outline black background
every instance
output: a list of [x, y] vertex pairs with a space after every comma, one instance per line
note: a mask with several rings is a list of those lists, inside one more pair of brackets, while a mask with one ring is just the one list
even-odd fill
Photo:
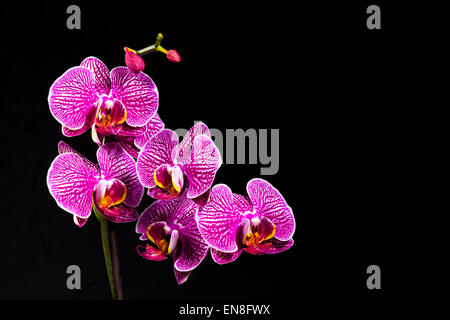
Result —
[[[64, 140], [94, 161], [96, 148], [88, 133], [74, 138], [62, 137], [60, 126], [49, 112], [47, 97], [50, 84], [68, 68], [77, 65], [87, 56], [97, 56], [110, 68], [124, 64], [123, 46], [140, 49], [153, 43], [158, 32], [164, 33], [163, 47], [177, 49], [183, 60], [178, 64], [169, 63], [161, 53], [145, 56], [146, 70], [158, 86], [160, 97], [159, 113], [167, 128], [190, 128], [197, 119], [213, 129], [280, 128], [280, 169], [276, 176], [261, 176], [278, 188], [294, 211], [297, 225], [294, 246], [287, 252], [271, 256], [253, 256], [245, 254], [232, 264], [219, 267], [209, 256], [182, 286], [176, 285], [171, 262], [150, 262], [138, 257], [135, 247], [140, 243], [133, 224], [116, 225], [125, 298], [143, 300], [206, 301], [252, 300], [261, 302], [357, 299], [377, 302], [390, 296], [393, 285], [394, 256], [399, 254], [396, 239], [398, 223], [403, 214], [399, 197], [403, 176], [402, 147], [406, 138], [402, 124], [405, 120], [402, 82], [408, 75], [411, 62], [404, 52], [404, 45], [411, 31], [398, 21], [403, 13], [391, 5], [378, 1], [382, 11], [382, 30], [366, 30], [368, 2], [285, 5], [281, 3], [257, 2], [246, 5], [226, 2], [180, 6], [174, 3], [164, 8], [149, 1], [142, 3], [93, 4], [85, 1], [55, 3], [9, 4], [1, 8], [2, 30], [1, 124], [2, 174], [0, 223], [0, 299], [110, 299], [104, 266], [98, 224], [94, 217], [81, 229], [72, 224], [72, 217], [57, 206], [46, 187], [46, 174], [51, 161], [57, 156], [57, 141]], [[222, 165], [214, 183], [227, 183], [234, 192], [244, 194], [247, 180], [260, 176], [260, 165]], [[82, 273], [82, 290], [66, 289], [66, 267], [72, 264], [80, 265]], [[368, 290], [366, 268], [372, 264], [379, 265], [382, 271], [382, 290]], [[81, 30], [68, 30], [66, 9], [71, 3], [81, 6]], [[139, 211], [153, 202], [145, 195]]]

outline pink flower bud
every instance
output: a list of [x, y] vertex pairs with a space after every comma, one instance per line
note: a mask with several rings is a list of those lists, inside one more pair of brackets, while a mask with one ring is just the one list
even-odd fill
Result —
[[167, 59], [172, 62], [177, 63], [179, 63], [181, 60], [180, 56], [177, 51], [172, 49], [167, 52]]
[[143, 59], [133, 50], [128, 48], [129, 47], [124, 47], [125, 55], [125, 63], [131, 72], [138, 73], [144, 70], [145, 66], [145, 63]]

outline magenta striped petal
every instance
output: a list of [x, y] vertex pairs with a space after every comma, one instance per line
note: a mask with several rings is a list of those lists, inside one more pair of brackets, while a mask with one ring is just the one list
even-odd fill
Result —
[[204, 123], [198, 122], [189, 130], [185, 136], [180, 144], [178, 154], [178, 159], [183, 162], [189, 162], [191, 154], [194, 141], [197, 136], [204, 135], [211, 137], [209, 129]]
[[243, 250], [242, 249], [238, 249], [237, 251], [230, 253], [221, 252], [221, 251], [211, 248], [211, 254], [214, 261], [219, 264], [225, 264], [230, 263], [236, 260], [241, 254]]
[[89, 170], [94, 171], [98, 171], [98, 167], [92, 163], [92, 162], [82, 155], [77, 151], [73, 148], [63, 141], [60, 141], [58, 144], [58, 150], [59, 154], [68, 153], [74, 153], [80, 156], [83, 160], [85, 166], [89, 168]]
[[213, 248], [225, 252], [235, 252], [238, 248], [236, 241], [236, 236], [239, 225], [242, 221], [243, 217], [238, 211], [233, 201], [232, 193], [229, 187], [223, 184], [219, 184], [214, 186], [211, 191], [210, 200], [206, 205], [200, 208], [196, 216], [197, 223], [200, 233], [208, 244]]
[[178, 136], [174, 131], [167, 129], [161, 131], [152, 138], [149, 141], [141, 151], [137, 160], [137, 172], [141, 183], [146, 187], [150, 188], [156, 186], [153, 175], [155, 170], [161, 165], [166, 164], [173, 165], [177, 150], [178, 142]]
[[89, 113], [98, 99], [94, 85], [94, 77], [91, 71], [83, 67], [74, 67], [67, 71], [53, 83], [50, 89], [48, 100], [51, 113], [61, 124], [70, 129], [75, 130], [80, 129], [85, 125], [86, 119]]
[[159, 132], [164, 129], [164, 124], [157, 113], [156, 113], [148, 123], [147, 122], [146, 128], [146, 132], [142, 135], [136, 138], [134, 143], [138, 148], [142, 149], [147, 142], [155, 135]]
[[179, 241], [181, 242], [181, 246], [179, 250], [177, 250], [177, 256], [174, 262], [174, 266], [177, 270], [182, 272], [191, 271], [199, 265], [203, 260], [206, 256], [209, 247], [204, 240], [200, 234], [194, 219], [193, 220], [193, 216], [190, 223], [179, 230]]
[[146, 126], [138, 127], [132, 127], [125, 123], [123, 123], [120, 128], [120, 130], [114, 135], [118, 136], [137, 137], [144, 135], [147, 131], [147, 130]]
[[82, 218], [86, 218], [90, 215], [92, 206], [92, 194], [98, 179], [99, 172], [94, 165], [90, 166], [86, 165], [85, 159], [76, 153], [62, 153], [54, 160], [49, 169], [47, 177], [47, 184], [50, 192], [60, 207], [73, 214]]
[[127, 153], [124, 150], [118, 142], [112, 142], [104, 145], [97, 150], [97, 157], [100, 168], [103, 175], [106, 180], [116, 178], [125, 184], [127, 189], [127, 195], [124, 201], [124, 204], [131, 207], [137, 207], [141, 200], [144, 192], [143, 187], [140, 183], [136, 171], [136, 166], [133, 158]]
[[188, 191], [187, 196], [190, 198], [194, 198], [198, 197], [210, 188], [217, 172], [222, 163], [220, 152], [209, 136], [205, 135], [199, 135], [194, 140], [189, 162], [183, 164], [183, 171], [187, 177], [188, 181]]
[[143, 126], [147, 124], [157, 111], [158, 105], [158, 90], [152, 79], [144, 73], [133, 73], [126, 67], [116, 67], [111, 72], [111, 92], [112, 96], [118, 99], [124, 104], [127, 111], [127, 117], [126, 122], [132, 126]]
[[178, 284], [182, 284], [187, 281], [188, 278], [191, 272], [181, 272], [175, 269], [174, 267], [174, 273]]
[[243, 196], [242, 195], [233, 193], [233, 201], [236, 206], [238, 211], [243, 214], [243, 213], [248, 212], [252, 212], [253, 208], [253, 206], [251, 202], [249, 197]]
[[63, 125], [62, 128], [62, 132], [64, 136], [68, 137], [72, 137], [77, 136], [82, 134], [88, 130], [93, 126], [95, 121], [95, 117], [97, 110], [96, 103], [93, 108], [91, 108], [86, 117], [86, 119], [84, 124], [81, 129], [73, 130], [68, 128]]
[[180, 223], [182, 225], [187, 225], [193, 221], [199, 207], [191, 200], [186, 198], [184, 194], [173, 200], [159, 200], [154, 202], [147, 208], [144, 211], [141, 215], [137, 223], [136, 232], [142, 234], [140, 239], [144, 240], [147, 239], [146, 233], [148, 226], [155, 222], [162, 221], [166, 222], [169, 225]]
[[160, 200], [156, 201], [146, 208], [140, 216], [137, 223], [136, 228], [136, 233], [142, 234], [140, 238], [142, 240], [148, 239], [147, 234], [147, 230], [150, 225], [156, 222], [164, 221], [169, 224], [173, 224], [175, 218], [174, 214], [178, 208], [179, 198], [176, 199], [165, 201]]
[[106, 66], [102, 61], [97, 58], [93, 57], [89, 57], [85, 59], [80, 65], [88, 69], [93, 73], [94, 77], [94, 86], [99, 96], [100, 94], [109, 95], [111, 84], [110, 72]]
[[135, 208], [129, 207], [125, 205], [121, 204], [114, 207], [103, 209], [100, 208], [94, 200], [94, 204], [98, 212], [107, 220], [116, 223], [127, 223], [132, 222], [137, 220], [139, 216]]
[[134, 137], [116, 136], [115, 137], [118, 143], [120, 143], [120, 144], [124, 150], [134, 158], [137, 158], [139, 154], [140, 150], [140, 149], [137, 148], [134, 143]]
[[268, 182], [262, 179], [257, 178], [249, 181], [247, 185], [247, 192], [252, 202], [255, 213], [260, 217], [265, 217], [271, 220], [275, 226], [275, 237], [276, 239], [285, 241], [290, 239], [294, 233], [295, 229], [295, 221], [292, 210], [287, 204], [282, 195]]
[[293, 246], [294, 242], [293, 238], [286, 241], [283, 241], [275, 239], [271, 239], [270, 242], [271, 242], [271, 246], [269, 248], [266, 252], [266, 254], [274, 254], [279, 253], [285, 251], [289, 249]]
[[81, 156], [81, 154], [69, 145], [63, 141], [60, 141], [58, 144], [58, 152], [59, 154], [68, 153], [75, 153]]

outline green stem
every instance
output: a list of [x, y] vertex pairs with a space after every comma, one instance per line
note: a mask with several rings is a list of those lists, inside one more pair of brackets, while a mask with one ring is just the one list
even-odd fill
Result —
[[160, 44], [163, 38], [163, 36], [160, 32], [157, 36], [155, 43], [152, 45], [140, 50], [137, 50], [136, 53], [137, 55], [142, 56], [147, 54], [151, 52], [158, 51], [162, 52], [166, 54], [167, 54], [167, 50], [166, 50], [160, 46]]
[[115, 282], [113, 273], [113, 269], [111, 255], [111, 249], [109, 231], [108, 221], [96, 210], [95, 206], [93, 206], [93, 210], [100, 224], [101, 235], [102, 241], [105, 264], [111, 292], [112, 298], [114, 301], [116, 298], [116, 293]]

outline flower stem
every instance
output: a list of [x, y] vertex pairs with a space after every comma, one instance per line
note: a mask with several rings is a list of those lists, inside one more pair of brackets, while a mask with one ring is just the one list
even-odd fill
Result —
[[93, 205], [93, 210], [99, 222], [100, 226], [102, 242], [104, 256], [106, 269], [109, 282], [110, 289], [113, 300], [122, 300], [123, 298], [121, 281], [119, 271], [119, 263], [117, 246], [117, 242], [114, 230], [110, 231], [109, 227], [108, 222], [97, 210]]
[[158, 51], [162, 52], [165, 54], [167, 54], [167, 50], [162, 47], [161, 46], [160, 44], [163, 38], [163, 36], [160, 32], [157, 36], [155, 43], [152, 45], [140, 50], [137, 50], [136, 53], [137, 55], [142, 56], [147, 54], [151, 52]]

